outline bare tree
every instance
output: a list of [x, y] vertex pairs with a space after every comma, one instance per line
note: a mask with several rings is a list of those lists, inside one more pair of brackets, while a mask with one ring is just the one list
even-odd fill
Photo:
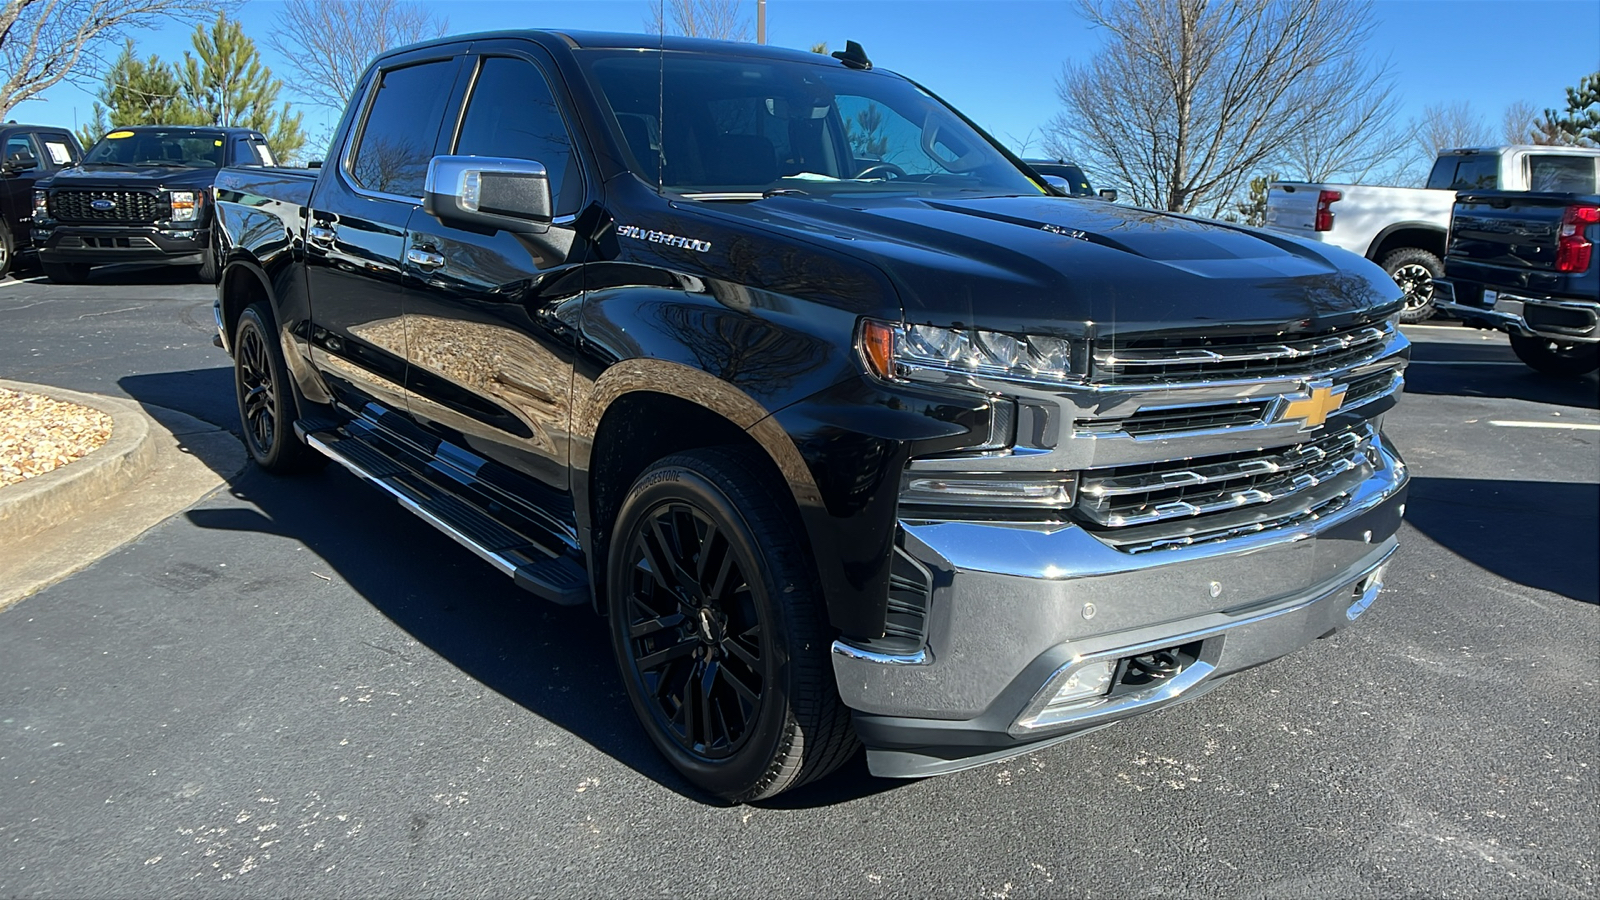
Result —
[[647, 32], [653, 34], [673, 33], [688, 36], [733, 41], [749, 41], [751, 32], [749, 21], [741, 14], [739, 0], [656, 0], [650, 4], [650, 13], [644, 22]]
[[1056, 89], [1064, 108], [1048, 125], [1052, 148], [1075, 149], [1078, 160], [1102, 178], [1126, 183], [1138, 205], [1219, 215], [1265, 167], [1289, 155], [1297, 136], [1312, 132], [1328, 132], [1318, 160], [1336, 159], [1382, 127], [1392, 113], [1388, 68], [1366, 57], [1364, 47], [1375, 26], [1369, 3], [1332, 0], [1078, 0], [1082, 16], [1106, 33], [1106, 43], [1087, 63], [1065, 65]]
[[266, 43], [284, 57], [296, 76], [289, 83], [312, 104], [341, 111], [358, 86], [359, 80], [372, 58], [389, 49], [439, 36], [446, 32], [449, 22], [413, 0], [287, 0]]
[[168, 18], [193, 23], [214, 17], [220, 5], [210, 0], [4, 0], [0, 11], [0, 120], [16, 105], [34, 97], [68, 78], [94, 77], [102, 61], [98, 55], [105, 47], [119, 45], [129, 31], [151, 27]]
[[1502, 140], [1508, 144], [1545, 143], [1539, 139], [1539, 125], [1542, 119], [1541, 110], [1526, 100], [1518, 100], [1509, 105], [1503, 113], [1502, 122]]
[[1481, 115], [1474, 111], [1470, 103], [1459, 102], [1431, 104], [1425, 107], [1421, 116], [1413, 121], [1414, 145], [1417, 155], [1430, 164], [1440, 150], [1491, 144], [1495, 141], [1494, 131]]

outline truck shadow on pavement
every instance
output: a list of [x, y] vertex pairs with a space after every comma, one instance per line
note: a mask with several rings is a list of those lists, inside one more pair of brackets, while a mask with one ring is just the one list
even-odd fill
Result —
[[[1557, 378], [1540, 374], [1518, 362], [1502, 336], [1499, 343], [1479, 345], [1435, 343], [1417, 343], [1413, 345], [1413, 364], [1406, 371], [1405, 393], [1415, 395], [1440, 395], [1508, 399], [1587, 409], [1600, 409], [1600, 378], [1594, 373], [1575, 378]], [[1507, 365], [1450, 365], [1451, 362], [1474, 363], [1503, 362]]]
[[[471, 678], [656, 782], [700, 803], [721, 802], [695, 789], [664, 761], [638, 726], [617, 672], [603, 621], [587, 607], [558, 607], [517, 589], [480, 560], [342, 469], [332, 465], [315, 475], [281, 479], [248, 467], [231, 485], [232, 496], [254, 507], [191, 509], [186, 518], [200, 528], [279, 535], [299, 542], [337, 572], [337, 577], [401, 629]], [[860, 753], [845, 769], [820, 783], [782, 795], [772, 806], [788, 808], [828, 805], [877, 793], [903, 783], [870, 777]]]
[[1467, 562], [1510, 581], [1586, 603], [1600, 605], [1600, 562], [1595, 549], [1600, 545], [1600, 485], [1592, 483], [1505, 481], [1427, 477], [1414, 477], [1410, 483], [1406, 522]]

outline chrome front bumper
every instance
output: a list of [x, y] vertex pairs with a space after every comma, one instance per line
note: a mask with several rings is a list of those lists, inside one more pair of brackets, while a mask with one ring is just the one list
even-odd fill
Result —
[[[1234, 672], [1280, 657], [1355, 620], [1381, 591], [1381, 567], [1395, 549], [1408, 477], [1404, 464], [1386, 440], [1380, 440], [1374, 473], [1353, 490], [1349, 504], [1328, 515], [1290, 527], [1211, 544], [1134, 554], [1117, 551], [1078, 526], [1025, 526], [963, 522], [901, 522], [905, 549], [933, 575], [925, 650], [896, 655], [838, 641], [834, 646], [834, 670], [843, 699], [852, 708], [874, 772], [891, 776], [927, 776], [1006, 758], [1103, 725], [1198, 696]], [[1182, 644], [1195, 649], [1193, 659], [1173, 679], [1039, 717], [1042, 704], [1077, 669], [1098, 659], [1121, 659]]]

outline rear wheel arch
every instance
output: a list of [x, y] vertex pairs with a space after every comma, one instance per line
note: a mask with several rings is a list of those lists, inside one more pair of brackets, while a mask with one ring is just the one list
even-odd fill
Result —
[[1381, 263], [1384, 258], [1398, 249], [1413, 248], [1424, 250], [1441, 259], [1445, 258], [1447, 246], [1447, 231], [1436, 226], [1415, 222], [1404, 222], [1391, 225], [1382, 230], [1373, 240], [1366, 255], [1368, 259]]
[[220, 276], [219, 289], [223, 327], [230, 345], [236, 332], [240, 315], [250, 306], [259, 303], [269, 312], [276, 314], [270, 289], [265, 275], [252, 266], [244, 264], [235, 264], [227, 267]]

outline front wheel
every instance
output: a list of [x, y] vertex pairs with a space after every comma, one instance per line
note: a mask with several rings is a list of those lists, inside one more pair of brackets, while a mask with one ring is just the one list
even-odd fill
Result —
[[1418, 248], [1401, 248], [1388, 254], [1382, 261], [1382, 267], [1404, 291], [1404, 305], [1400, 314], [1400, 322], [1408, 324], [1419, 323], [1431, 317], [1435, 310], [1436, 279], [1443, 275], [1443, 263], [1434, 253]]
[[1558, 377], [1577, 377], [1600, 369], [1600, 344], [1577, 344], [1556, 341], [1541, 337], [1512, 334], [1510, 338], [1512, 349], [1520, 360], [1533, 369], [1543, 374]]
[[261, 304], [253, 304], [241, 314], [235, 333], [234, 354], [234, 380], [244, 442], [254, 462], [269, 473], [288, 474], [320, 468], [326, 459], [301, 441], [293, 429], [296, 407], [285, 361], [271, 325], [271, 313]]
[[729, 447], [693, 451], [659, 460], [637, 479], [625, 499], [611, 540], [606, 591], [610, 633], [630, 702], [650, 739], [675, 768], [698, 787], [735, 803], [767, 798], [832, 772], [856, 750], [856, 739], [834, 683], [822, 595], [796, 513], [750, 453]]

